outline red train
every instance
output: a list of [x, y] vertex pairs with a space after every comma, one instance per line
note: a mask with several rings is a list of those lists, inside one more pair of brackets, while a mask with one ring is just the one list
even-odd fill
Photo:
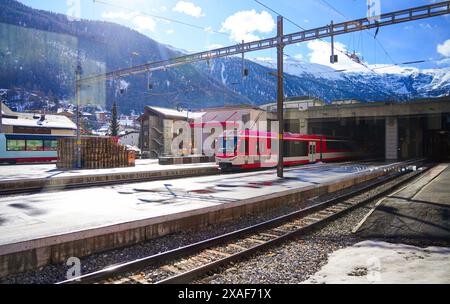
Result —
[[[273, 133], [253, 131], [246, 130], [238, 132], [234, 131], [226, 131], [216, 140], [216, 163], [220, 166], [221, 170], [226, 170], [235, 168], [242, 169], [270, 167], [274, 167], [277, 165], [278, 153], [271, 147], [277, 147], [278, 143], [277, 134]], [[328, 162], [349, 160], [358, 158], [361, 154], [359, 147], [355, 142], [343, 139], [326, 136], [293, 134], [291, 133], [285, 133], [284, 138], [284, 164], [287, 166], [314, 163], [320, 161]]]

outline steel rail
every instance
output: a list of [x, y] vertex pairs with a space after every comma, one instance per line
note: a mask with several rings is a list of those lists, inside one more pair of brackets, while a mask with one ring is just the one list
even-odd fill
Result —
[[[421, 172], [375, 195], [350, 206], [341, 211], [337, 211], [329, 216], [320, 219], [315, 222], [306, 225], [278, 237], [242, 251], [225, 258], [217, 260], [212, 262], [177, 275], [175, 275], [157, 282], [154, 284], [186, 284], [204, 275], [230, 263], [238, 261], [246, 258], [261, 251], [265, 251], [269, 248], [299, 236], [306, 234], [323, 226], [360, 206], [384, 196], [392, 192], [393, 189], [405, 184], [427, 171], [425, 170]], [[389, 182], [403, 175], [400, 173], [387, 180], [383, 180], [379, 185], [371, 186], [369, 188], [380, 186], [385, 183]], [[323, 209], [335, 203], [336, 202], [327, 202], [315, 211]], [[309, 213], [304, 215], [316, 214], [311, 209]], [[367, 191], [372, 189], [366, 189]]]
[[[328, 200], [313, 206], [300, 210], [254, 225], [215, 237], [192, 244], [125, 263], [107, 268], [75, 278], [57, 283], [58, 284], [80, 284], [96, 283], [130, 272], [136, 272], [146, 267], [163, 264], [165, 262], [193, 254], [207, 248], [216, 246], [249, 234], [274, 227], [300, 217], [307, 216], [339, 202], [344, 201], [358, 195], [391, 181], [403, 175], [404, 173], [400, 172], [395, 174], [374, 182], [361, 188]], [[177, 283], [184, 282], [188, 279], [209, 271], [234, 259], [239, 259], [247, 254], [251, 254], [257, 251], [282, 241], [297, 234], [289, 234], [282, 238], [278, 238], [270, 241], [266, 244], [262, 244], [243, 252], [237, 254], [203, 266], [193, 270], [170, 278], [159, 282], [160, 283]], [[423, 160], [415, 160], [396, 165], [402, 168], [423, 162]], [[303, 228], [301, 233], [306, 232], [319, 224], [315, 223]], [[391, 188], [378, 194], [377, 197], [384, 195], [393, 189]], [[418, 176], [415, 175], [400, 183], [403, 184]], [[329, 217], [328, 220], [332, 220], [339, 215]], [[425, 170], [417, 174], [425, 172]], [[370, 200], [374, 200], [373, 196]]]

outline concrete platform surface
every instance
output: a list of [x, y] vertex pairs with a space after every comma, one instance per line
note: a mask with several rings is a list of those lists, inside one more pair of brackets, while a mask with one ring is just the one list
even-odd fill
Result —
[[37, 164], [15, 165], [10, 165], [0, 166], [0, 181], [21, 181], [29, 179], [50, 179], [66, 177], [91, 176], [100, 175], [104, 175], [122, 173], [145, 172], [150, 171], [160, 171], [181, 168], [204, 167], [216, 167], [215, 163], [192, 164], [176, 165], [170, 165], [164, 166], [158, 164], [158, 160], [142, 159], [144, 160], [136, 160], [136, 166], [124, 168], [102, 169], [65, 170], [57, 169], [55, 164]]
[[413, 184], [406, 187], [382, 200], [368, 217], [357, 231], [358, 235], [368, 238], [384, 238], [420, 240], [437, 240], [450, 241], [450, 164], [441, 164], [433, 168]]
[[230, 204], [259, 199], [285, 191], [307, 189], [323, 184], [334, 182], [377, 170], [382, 170], [383, 166], [355, 164], [300, 167], [287, 169], [285, 179], [278, 179], [274, 170], [223, 175], [187, 178], [139, 183], [116, 186], [108, 186], [48, 193], [0, 198], [0, 246], [20, 242], [93, 229], [143, 220], [165, 221], [187, 215], [192, 212], [211, 207], [216, 208], [225, 208]]
[[276, 170], [196, 177], [187, 177], [162, 181], [130, 183], [118, 186], [106, 186], [0, 198], [0, 277], [30, 270], [35, 270], [46, 265], [64, 262], [71, 257], [82, 257], [104, 251], [131, 245], [147, 240], [188, 229], [197, 229], [213, 224], [218, 224], [247, 215], [261, 212], [284, 205], [296, 203], [307, 207], [307, 199], [346, 188], [386, 174], [391, 170], [398, 170], [406, 164], [367, 163], [318, 164], [286, 169], [284, 179], [276, 178]]

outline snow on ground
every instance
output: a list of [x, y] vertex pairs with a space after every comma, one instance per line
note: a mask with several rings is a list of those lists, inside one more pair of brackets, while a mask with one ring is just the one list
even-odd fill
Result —
[[450, 248], [444, 247], [433, 247], [423, 248], [401, 244], [393, 244], [384, 242], [372, 241], [364, 241], [347, 248], [339, 250], [330, 255], [328, 263], [318, 272], [303, 283], [324, 284], [365, 284], [376, 283], [383, 284], [402, 283], [415, 284], [440, 283], [450, 283]]

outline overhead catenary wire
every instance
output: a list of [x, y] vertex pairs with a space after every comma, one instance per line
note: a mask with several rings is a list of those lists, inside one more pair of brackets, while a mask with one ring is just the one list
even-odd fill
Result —
[[[305, 29], [296, 23], [291, 21], [289, 18], [287, 18], [281, 14], [272, 9], [268, 6], [264, 4], [258, 0], [252, 0], [270, 10], [275, 13], [281, 16], [289, 22], [303, 30], [305, 30]], [[379, 74], [372, 69], [366, 64], [364, 63], [360, 60], [354, 62], [361, 65], [363, 66], [373, 73], [380, 77], [384, 77], [383, 76]], [[332, 46], [334, 50], [336, 50], [341, 53], [348, 57], [350, 57], [347, 53], [333, 46]], [[395, 97], [395, 93], [391, 90], [390, 89], [390, 94]], [[321, 38], [318, 38], [322, 41], [326, 43], [331, 44]]]
[[[237, 55], [243, 52], [251, 52], [271, 48], [277, 45], [277, 37], [272, 37], [245, 44], [245, 50], [243, 50], [237, 45], [229, 46], [207, 51], [200, 52], [158, 61], [146, 63], [132, 68], [127, 68], [98, 75], [92, 75], [79, 80], [84, 84], [110, 79], [119, 75], [123, 77], [153, 71], [170, 68], [180, 65], [202, 61], [209, 59]], [[378, 24], [367, 19], [361, 19], [362, 23], [354, 23], [359, 20], [347, 21], [339, 24], [339, 26], [349, 26], [348, 29], [336, 31], [336, 35], [360, 31], [363, 29], [373, 28], [427, 18], [445, 15], [450, 13], [449, 1], [426, 5], [383, 14], [382, 19]], [[286, 44], [293, 44], [299, 42], [309, 41], [329, 37], [330, 24], [322, 27], [296, 33], [287, 34], [282, 38], [287, 40]], [[399, 14], [406, 17], [399, 19], [395, 17]]]
[[[306, 29], [290, 19], [286, 17], [282, 14], [276, 11], [258, 0], [252, 0], [264, 7], [276, 14], [283, 17], [285, 20], [296, 26], [302, 30], [305, 31]], [[333, 49], [348, 57], [350, 56], [347, 53], [340, 49], [335, 46], [334, 45]], [[331, 47], [331, 44], [327, 41], [321, 38], [317, 38], [321, 41], [330, 45]], [[359, 64], [369, 69], [365, 64], [361, 62], [356, 62]]]
[[[435, 58], [419, 60], [410, 60], [405, 62], [389, 64], [384, 65], [380, 66], [372, 67], [373, 70], [379, 70], [394, 67], [396, 66], [409, 65], [419, 64], [431, 62], [439, 62], [446, 59], [444, 56], [443, 58], [435, 59]], [[326, 74], [339, 73], [355, 71], [359, 71], [360, 70], [355, 68], [352, 68], [348, 69], [342, 69], [330, 71], [320, 72], [313, 72], [316, 74]], [[284, 54], [287, 56], [294, 59], [293, 57], [287, 54]]]
[[[393, 63], [395, 63], [395, 61], [383, 45], [377, 38], [378, 31], [379, 27], [376, 34], [372, 35], [369, 30], [365, 30], [364, 32], [374, 38], [375, 40], [379, 45], [385, 54], [390, 60]], [[341, 16], [346, 19], [348, 19], [348, 17], [341, 12], [335, 7], [326, 0], [318, 0], [322, 3], [330, 8], [334, 11]]]

